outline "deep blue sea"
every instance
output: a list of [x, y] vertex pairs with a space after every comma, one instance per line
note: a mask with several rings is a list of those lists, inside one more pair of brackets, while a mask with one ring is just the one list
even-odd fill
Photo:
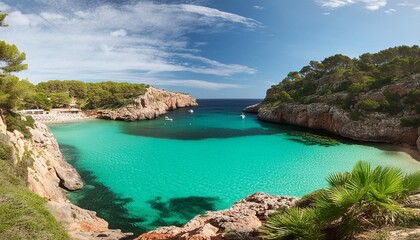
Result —
[[[259, 102], [259, 100], [198, 100], [198, 107], [175, 110], [157, 119], [134, 122], [124, 122], [97, 120], [63, 124], [53, 124], [49, 126], [59, 143], [63, 154], [67, 160], [77, 168], [86, 185], [83, 189], [69, 194], [71, 201], [80, 206], [95, 211], [109, 222], [111, 228], [119, 228], [125, 231], [139, 233], [164, 225], [181, 225], [196, 215], [209, 210], [217, 210], [227, 208], [236, 201], [254, 192], [261, 191], [272, 194], [301, 196], [314, 190], [326, 186], [325, 177], [329, 174], [338, 171], [350, 170], [357, 160], [366, 160], [375, 165], [380, 164], [400, 167], [407, 171], [420, 170], [420, 164], [404, 153], [389, 151], [377, 147], [358, 144], [338, 138], [340, 144], [335, 146], [309, 145], [300, 137], [294, 135], [307, 130], [286, 125], [262, 122], [256, 119], [256, 115], [247, 114], [243, 120], [240, 116], [244, 107]], [[165, 121], [165, 116], [171, 117], [173, 121]], [[189, 113], [188, 109], [193, 109], [195, 113]]]

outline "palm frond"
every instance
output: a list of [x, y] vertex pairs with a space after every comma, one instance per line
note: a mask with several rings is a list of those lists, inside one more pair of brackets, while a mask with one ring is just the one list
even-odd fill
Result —
[[316, 215], [315, 211], [309, 208], [309, 209], [289, 208], [283, 213], [270, 216], [265, 225], [261, 229], [264, 239], [280, 240], [284, 239], [285, 240], [310, 240], [323, 239], [323, 235], [320, 231], [315, 221]]
[[351, 177], [351, 175], [347, 172], [340, 172], [338, 173], [334, 173], [329, 175], [326, 179], [330, 186], [331, 187], [338, 187], [342, 186], [347, 182], [348, 182]]

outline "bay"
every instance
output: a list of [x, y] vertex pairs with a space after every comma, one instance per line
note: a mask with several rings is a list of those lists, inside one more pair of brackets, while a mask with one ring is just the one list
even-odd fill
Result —
[[[336, 136], [330, 136], [340, 143], [334, 146], [327, 146], [309, 143], [299, 136], [309, 130], [286, 125], [261, 122], [252, 114], [247, 114], [243, 120], [240, 116], [243, 108], [259, 101], [254, 99], [230, 100], [198, 100], [199, 107], [181, 109], [170, 112], [166, 115], [174, 121], [167, 121], [164, 115], [157, 119], [134, 122], [122, 122], [99, 120], [61, 124], [53, 124], [49, 126], [58, 141], [64, 156], [80, 173], [86, 185], [82, 190], [69, 193], [69, 200], [82, 207], [93, 210], [110, 223], [110, 227], [132, 232], [137, 234], [160, 226], [171, 225], [181, 225], [196, 215], [209, 210], [217, 210], [227, 208], [235, 202], [252, 193], [260, 191], [272, 194], [300, 196], [326, 186], [325, 177], [334, 172], [350, 170], [357, 160], [366, 160], [375, 165], [379, 164], [399, 167], [408, 172], [420, 169], [420, 164], [405, 153], [391, 151], [342, 139]], [[188, 109], [193, 109], [195, 113], [190, 113]]]

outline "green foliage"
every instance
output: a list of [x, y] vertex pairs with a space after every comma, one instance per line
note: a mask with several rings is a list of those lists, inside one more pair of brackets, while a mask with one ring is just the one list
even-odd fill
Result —
[[0, 134], [0, 162], [1, 160], [5, 161], [7, 160], [8, 162], [11, 158], [12, 160], [13, 149], [12, 151], [12, 146], [10, 146], [7, 140], [7, 136], [1, 133]]
[[95, 109], [116, 108], [128, 105], [134, 103], [133, 99], [145, 93], [148, 86], [143, 84], [122, 83], [112, 82], [86, 83], [74, 80], [68, 81], [51, 80], [51, 81], [39, 83], [36, 87], [36, 91], [44, 94], [48, 96], [53, 107], [67, 107], [70, 103], [72, 98], [76, 99], [83, 109]]
[[50, 100], [48, 98], [46, 94], [41, 92], [39, 92], [32, 94], [24, 99], [24, 103], [23, 104], [25, 109], [40, 109], [49, 110], [52, 108], [52, 104]]
[[7, 25], [8, 24], [4, 23], [5, 17], [6, 19], [7, 14], [3, 13], [0, 13], [0, 27], [7, 27]]
[[63, 228], [45, 207], [46, 201], [25, 187], [23, 181], [17, 177], [15, 172], [10, 162], [4, 161], [0, 161], [0, 239], [57, 239], [70, 240], [69, 236]]
[[381, 105], [376, 101], [368, 98], [363, 100], [359, 103], [358, 108], [359, 108], [366, 111], [374, 111], [379, 109]]
[[[299, 204], [310, 208], [292, 208], [277, 214], [269, 218], [267, 223], [262, 229], [264, 236], [268, 239], [351, 239], [357, 233], [363, 230], [391, 224], [398, 225], [403, 225], [418, 221], [418, 217], [413, 218], [414, 213], [401, 207], [398, 203], [406, 200], [410, 194], [420, 190], [420, 171], [404, 175], [400, 169], [396, 168], [379, 166], [374, 168], [367, 162], [360, 161], [356, 163], [351, 172], [344, 172], [332, 174], [327, 178], [328, 188], [304, 197]], [[307, 237], [309, 233], [313, 234], [311, 238]]]
[[266, 224], [262, 227], [261, 231], [264, 239], [271, 239], [275, 240], [279, 239], [296, 240], [311, 240], [324, 239], [324, 235], [317, 226], [316, 222], [317, 216], [315, 209], [309, 208], [304, 209], [296, 208], [289, 208], [282, 213], [274, 214], [269, 217]]
[[26, 57], [25, 53], [21, 53], [15, 45], [10, 45], [3, 41], [0, 41], [0, 68], [2, 72], [7, 74], [13, 72], [17, 72], [28, 69], [27, 68], [27, 64], [23, 64], [22, 62], [26, 59]]
[[5, 115], [5, 122], [7, 126], [7, 131], [12, 131], [16, 130], [20, 132], [24, 135], [25, 139], [31, 137], [31, 134], [28, 128], [28, 127], [33, 128], [34, 128], [34, 122], [33, 118], [29, 116], [25, 117], [19, 114], [12, 112], [7, 112]]
[[268, 102], [273, 102], [284, 103], [292, 101], [292, 97], [285, 91], [281, 91], [273, 94], [265, 100]]
[[[26, 181], [24, 176], [19, 176], [18, 172], [20, 167], [15, 165], [13, 153], [10, 143], [6, 135], [0, 133], [0, 239], [58, 239], [69, 240], [70, 238], [64, 229], [55, 219], [45, 207], [46, 201], [34, 193], [27, 189], [25, 185]], [[27, 161], [31, 153], [26, 150], [23, 161]]]
[[305, 208], [314, 207], [315, 201], [317, 197], [325, 191], [324, 189], [317, 189], [319, 190], [315, 190], [315, 191], [305, 195], [301, 198], [295, 202], [295, 206], [299, 208]]
[[[347, 102], [335, 102], [337, 106], [347, 110], [353, 109], [359, 99], [370, 92], [374, 93], [387, 91], [385, 86], [398, 83], [399, 81], [412, 79], [413, 82], [417, 81], [410, 76], [420, 73], [420, 50], [419, 46], [415, 45], [411, 47], [403, 46], [387, 49], [373, 54], [367, 53], [362, 55], [357, 59], [352, 59], [344, 55], [338, 54], [326, 58], [320, 62], [316, 61], [310, 61], [309, 65], [305, 66], [298, 72], [294, 71], [290, 72], [287, 76], [280, 84], [273, 86], [270, 93], [264, 103], [273, 105], [277, 101], [282, 102], [272, 97], [277, 92], [286, 91], [291, 97], [292, 102], [304, 104], [320, 102], [332, 102], [334, 98], [323, 97], [332, 94], [341, 93], [339, 98], [343, 99], [344, 94], [348, 95]], [[402, 94], [398, 99], [387, 96], [385, 100], [376, 103], [370, 100], [360, 103], [360, 109], [365, 111], [376, 112], [383, 112], [389, 114], [396, 114], [405, 110], [413, 110], [420, 113], [420, 95], [412, 94], [399, 93]]]
[[0, 108], [1, 108], [7, 111], [12, 110], [18, 107], [21, 103], [21, 99], [27, 96], [28, 92], [28, 85], [26, 81], [19, 80], [19, 78], [13, 75], [5, 74], [0, 74]]
[[53, 108], [60, 108], [68, 106], [70, 103], [71, 99], [68, 93], [64, 92], [58, 92], [56, 93], [52, 93], [50, 96], [50, 101]]

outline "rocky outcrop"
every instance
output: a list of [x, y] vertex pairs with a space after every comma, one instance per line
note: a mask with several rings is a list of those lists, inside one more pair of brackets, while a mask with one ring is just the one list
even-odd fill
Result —
[[77, 171], [67, 162], [63, 158], [59, 149], [57, 142], [44, 124], [36, 123], [34, 129], [30, 129], [32, 136], [30, 139], [25, 139], [23, 135], [17, 131], [10, 132], [6, 130], [6, 126], [0, 116], [0, 131], [8, 136], [9, 140], [13, 147], [16, 157], [16, 164], [20, 161], [31, 161], [32, 163], [28, 169], [28, 188], [35, 193], [47, 200], [47, 207], [56, 218], [65, 228], [69, 233], [72, 238], [81, 240], [96, 239], [119, 239], [128, 236], [119, 230], [108, 230], [108, 223], [104, 220], [96, 216], [95, 212], [80, 208], [70, 203], [66, 196], [64, 189], [71, 190], [79, 189], [83, 187], [83, 183]]
[[187, 94], [181, 93], [177, 93], [149, 87], [146, 93], [134, 100], [134, 104], [129, 105], [115, 110], [100, 110], [96, 111], [98, 118], [116, 120], [133, 121], [137, 120], [152, 119], [157, 117], [163, 114], [167, 113], [167, 111], [190, 106], [196, 106], [197, 104], [196, 100], [192, 98]]
[[248, 106], [243, 110], [244, 112], [253, 113], [258, 113], [258, 111], [260, 107], [260, 103], [259, 103], [252, 105]]
[[265, 121], [291, 124], [316, 129], [322, 129], [349, 138], [357, 140], [376, 142], [401, 143], [406, 143], [414, 146], [419, 137], [418, 129], [413, 127], [400, 127], [400, 121], [401, 117], [395, 116], [395, 117], [376, 112], [370, 114], [362, 120], [357, 121], [350, 118], [349, 114], [340, 108], [323, 103], [313, 103], [311, 104], [284, 104], [276, 107], [262, 106], [258, 112], [258, 118]]
[[227, 238], [228, 236], [233, 237], [238, 234], [236, 237], [247, 235], [248, 239], [260, 239], [257, 234], [257, 230], [267, 218], [269, 214], [280, 208], [293, 206], [297, 198], [293, 197], [282, 197], [258, 192], [251, 195], [237, 202], [228, 209], [214, 212], [207, 212], [203, 215], [195, 217], [182, 227], [177, 227], [173, 226], [167, 227], [162, 227], [141, 235], [137, 240], [152, 240], [175, 239], [179, 240], [186, 239], [202, 240], [219, 239]]

